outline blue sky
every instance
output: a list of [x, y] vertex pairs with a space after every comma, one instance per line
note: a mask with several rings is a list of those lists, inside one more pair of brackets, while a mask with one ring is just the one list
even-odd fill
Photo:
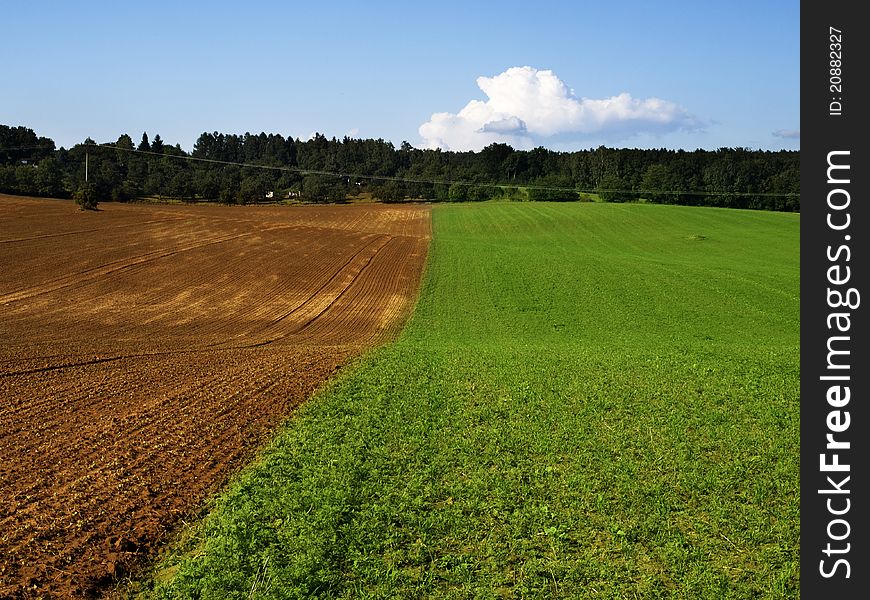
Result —
[[0, 96], [0, 124], [29, 127], [66, 148], [89, 137], [105, 143], [127, 132], [137, 143], [145, 130], [189, 151], [202, 131], [272, 133], [305, 138], [316, 132], [339, 137], [381, 138], [418, 147], [474, 149], [496, 140], [520, 147], [543, 146], [559, 150], [611, 147], [710, 149], [741, 146], [756, 149], [799, 149], [799, 1], [665, 2], [443, 2], [422, 4], [406, 2], [153, 1], [141, 3], [86, 1], [4, 2]]

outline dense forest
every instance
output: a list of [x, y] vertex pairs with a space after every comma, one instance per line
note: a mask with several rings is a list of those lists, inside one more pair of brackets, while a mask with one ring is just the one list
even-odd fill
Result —
[[148, 197], [244, 204], [265, 201], [341, 202], [360, 195], [388, 202], [415, 201], [478, 201], [496, 198], [562, 201], [601, 199], [613, 202], [645, 201], [661, 203], [791, 211], [799, 211], [799, 151], [765, 151], [723, 147], [717, 150], [616, 149], [607, 147], [569, 152], [552, 151], [541, 147], [522, 152], [504, 144], [491, 144], [477, 153], [416, 149], [404, 141], [399, 148], [382, 139], [328, 138], [319, 134], [306, 141], [276, 134], [244, 134], [202, 133], [190, 153], [164, 142], [159, 135], [143, 133], [138, 143], [125, 133], [115, 141], [98, 144], [89, 138], [69, 149], [57, 148], [54, 142], [25, 127], [0, 125], [0, 192], [51, 197], [86, 197], [100, 200], [125, 201]]

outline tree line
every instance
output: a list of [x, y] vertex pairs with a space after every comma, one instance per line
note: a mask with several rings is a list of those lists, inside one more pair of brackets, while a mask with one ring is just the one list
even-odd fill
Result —
[[398, 148], [383, 139], [328, 138], [319, 133], [307, 141], [277, 134], [227, 134], [216, 132], [200, 134], [191, 153], [144, 133], [138, 143], [125, 133], [116, 140], [98, 145], [89, 138], [69, 149], [57, 148], [54, 142], [28, 128], [0, 125], [0, 192], [28, 195], [122, 201], [153, 197], [242, 204], [290, 199], [306, 202], [340, 202], [361, 194], [386, 202], [416, 201], [479, 201], [497, 198], [536, 201], [573, 201], [599, 198], [612, 202], [646, 201], [659, 203], [791, 211], [799, 211], [799, 151], [766, 151], [724, 147], [717, 150], [623, 149], [603, 147], [564, 153], [547, 149], [517, 150], [506, 144], [494, 143], [475, 153], [414, 148], [405, 141]]

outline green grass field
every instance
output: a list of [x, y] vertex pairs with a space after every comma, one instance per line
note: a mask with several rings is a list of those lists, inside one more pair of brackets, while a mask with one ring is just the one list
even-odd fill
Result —
[[399, 340], [369, 354], [299, 411], [257, 464], [248, 469], [158, 568], [148, 596], [174, 598], [797, 598], [799, 587], [799, 215], [658, 205], [486, 203], [435, 207], [429, 264], [416, 312]]

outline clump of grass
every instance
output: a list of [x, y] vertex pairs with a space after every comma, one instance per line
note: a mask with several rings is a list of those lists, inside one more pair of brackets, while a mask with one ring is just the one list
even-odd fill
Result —
[[[188, 540], [161, 568], [173, 577], [152, 583], [151, 595], [161, 598], [598, 598], [794, 598], [799, 593], [799, 220], [795, 215], [651, 205], [503, 204], [439, 206], [434, 212], [434, 240], [420, 301], [411, 323], [398, 341], [371, 353], [300, 410], [257, 463], [238, 478]], [[704, 245], [684, 243], [697, 230], [716, 232]]]

